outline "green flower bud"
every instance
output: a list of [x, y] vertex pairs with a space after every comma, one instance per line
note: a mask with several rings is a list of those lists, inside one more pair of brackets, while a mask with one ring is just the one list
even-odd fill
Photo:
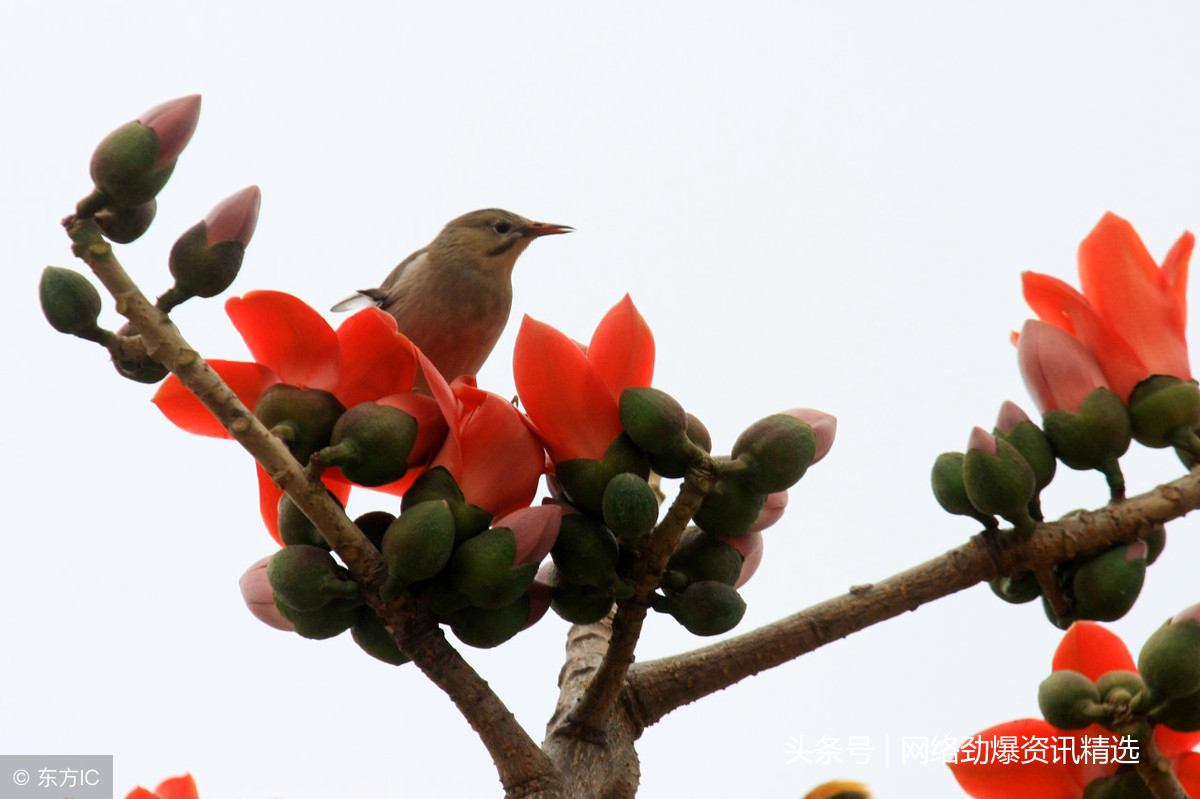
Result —
[[288, 606], [300, 611], [310, 611], [318, 609], [335, 599], [356, 599], [359, 592], [358, 585], [347, 577], [348, 573], [336, 563], [328, 551], [319, 547], [304, 545], [293, 545], [280, 550], [274, 554], [267, 568], [267, 577], [277, 599]]
[[1132, 437], [1132, 429], [1128, 413], [1120, 397], [1109, 389], [1101, 387], [1092, 391], [1081, 403], [1078, 413], [1057, 409], [1048, 411], [1043, 415], [1044, 430], [1058, 458], [1069, 467], [1078, 470], [1094, 469], [1106, 472], [1116, 460], [1126, 452]]
[[943, 509], [952, 514], [969, 516], [981, 522], [987, 528], [994, 529], [999, 526], [995, 517], [979, 512], [971, 503], [964, 484], [962, 470], [965, 454], [958, 452], [946, 452], [938, 456], [931, 471], [931, 482], [935, 499]]
[[379, 660], [392, 665], [402, 665], [410, 660], [397, 645], [392, 635], [386, 628], [376, 612], [370, 607], [364, 606], [360, 610], [351, 628], [352, 638], [366, 653]]
[[339, 417], [331, 431], [330, 446], [321, 449], [312, 456], [313, 461], [322, 465], [339, 467], [346, 478], [356, 484], [373, 487], [387, 484], [400, 479], [407, 471], [407, 459], [417, 438], [417, 422], [411, 415], [397, 408], [372, 402], [362, 402], [349, 409]]
[[645, 451], [652, 453], [682, 453], [691, 448], [686, 434], [688, 425], [687, 415], [681, 405], [667, 393], [653, 387], [633, 387], [623, 390], [619, 402], [619, 414], [622, 425], [632, 441]]
[[621, 473], [630, 472], [644, 479], [649, 476], [650, 467], [645, 453], [626, 435], [622, 434], [613, 440], [601, 461], [586, 459], [575, 459], [558, 463], [555, 468], [556, 480], [570, 502], [583, 510], [596, 515], [602, 515], [603, 494], [612, 478]]
[[667, 569], [686, 575], [690, 582], [706, 580], [713, 580], [733, 586], [739, 578], [744, 560], [742, 554], [732, 545], [712, 534], [695, 527], [689, 527], [682, 535], [678, 544], [667, 565]]
[[123, 244], [132, 242], [141, 237], [148, 229], [155, 217], [157, 209], [157, 199], [152, 199], [147, 202], [133, 207], [112, 206], [103, 208], [94, 215], [94, 219], [107, 239], [113, 242]]
[[449, 563], [455, 542], [455, 528], [452, 514], [445, 500], [431, 500], [411, 507], [405, 511], [387, 528], [382, 541], [381, 553], [388, 565], [389, 575], [380, 592], [383, 601], [391, 601], [405, 588], [414, 582], [434, 577]]
[[652, 469], [661, 476], [671, 478], [680, 478], [684, 476], [693, 460], [701, 453], [711, 453], [712, 441], [710, 433], [701, 421], [689, 412], [687, 416], [686, 438], [699, 449], [685, 448], [669, 452], [649, 454], [649, 462]]
[[1151, 720], [1158, 724], [1179, 732], [1193, 732], [1200, 731], [1200, 691], [1188, 695], [1172, 699], [1163, 706], [1150, 713]]
[[744, 535], [754, 523], [766, 504], [767, 495], [750, 489], [741, 482], [726, 478], [719, 478], [703, 500], [693, 519], [696, 525], [710, 533], [719, 537], [724, 537]]
[[224, 200], [212, 209], [205, 219], [187, 231], [172, 247], [169, 258], [169, 269], [175, 280], [173, 288], [159, 300], [159, 307], [168, 310], [192, 296], [213, 297], [226, 290], [236, 278], [242, 263], [246, 247], [256, 227], [261, 198], [261, 194], [257, 186], [251, 186]]
[[1142, 692], [1145, 686], [1139, 674], [1135, 671], [1123, 670], [1114, 670], [1101, 675], [1095, 682], [1096, 689], [1102, 701], [1108, 703], [1115, 703], [1119, 701], [1128, 701]]
[[398, 517], [385, 511], [372, 511], [355, 518], [354, 522], [377, 550], [382, 551], [382, 542], [387, 530]]
[[989, 579], [989, 586], [994, 593], [1003, 600], [1015, 604], [1021, 604], [1032, 601], [1041, 595], [1041, 588], [1033, 572], [1024, 572], [1014, 577], [1000, 575]]
[[323, 535], [308, 517], [286, 493], [281, 496], [277, 505], [277, 529], [280, 535], [280, 539], [284, 546], [306, 545], [323, 548], [328, 551], [330, 547]]
[[1152, 634], [1143, 646], [1138, 659], [1138, 670], [1155, 700], [1162, 701], [1190, 695], [1200, 691], [1200, 605], [1195, 605], [1178, 614]]
[[1127, 545], [1122, 544], [1086, 558], [1073, 568], [1074, 574], [1070, 578], [1071, 593], [1074, 600], [1073, 610], [1075, 618], [1098, 621], [1114, 621], [1123, 617], [1135, 603], [1144, 582], [1146, 563], [1145, 556], [1147, 549], [1145, 542], [1137, 541]]
[[167, 368], [150, 357], [143, 350], [140, 355], [132, 356], [126, 355], [123, 348], [119, 346], [119, 337], [135, 337], [139, 335], [132, 324], [127, 323], [117, 330], [117, 337], [110, 338], [107, 343], [115, 368], [121, 376], [140, 383], [151, 384], [157, 383], [164, 379], [169, 372]]
[[573, 583], [608, 589], [616, 579], [619, 551], [617, 539], [603, 524], [589, 516], [581, 514], [565, 514], [562, 518], [558, 535], [550, 554], [555, 566], [564, 579]]
[[282, 616], [292, 624], [296, 633], [306, 638], [320, 640], [334, 637], [348, 630], [356, 619], [362, 605], [358, 600], [336, 599], [315, 610], [303, 611], [291, 607], [276, 596], [275, 603]]
[[528, 593], [523, 593], [512, 602], [504, 606], [492, 608], [468, 607], [450, 615], [448, 621], [454, 634], [464, 643], [477, 648], [492, 648], [510, 639], [527, 626], [530, 618], [530, 601]]
[[1050, 725], [1062, 730], [1072, 730], [1083, 729], [1096, 721], [1088, 715], [1100, 701], [1100, 696], [1093, 681], [1080, 672], [1069, 670], [1055, 671], [1040, 684], [1038, 691], [1038, 703], [1043, 716]]
[[465, 498], [452, 475], [445, 467], [438, 466], [424, 471], [404, 494], [401, 504], [402, 512], [412, 505], [435, 499], [445, 500], [450, 503], [464, 502]]
[[613, 476], [606, 487], [602, 499], [602, 512], [605, 523], [622, 543], [637, 548], [657, 523], [659, 511], [658, 497], [647, 481], [635, 474], [627, 472]]
[[702, 636], [717, 635], [731, 630], [741, 621], [746, 609], [746, 603], [731, 585], [713, 580], [704, 580], [691, 583], [683, 592], [673, 596], [655, 595], [652, 606], [654, 610], [670, 614], [692, 634]]
[[475, 608], [499, 609], [511, 604], [529, 589], [539, 565], [531, 563], [514, 566], [516, 543], [514, 533], [508, 528], [499, 527], [489, 529], [463, 542], [454, 553], [449, 568], [449, 574], [452, 586], [468, 598]]
[[1036, 524], [1029, 515], [1029, 504], [1035, 493], [1036, 484], [1033, 471], [1014, 447], [1006, 441], [998, 439], [977, 426], [972, 432], [968, 450], [964, 456], [962, 473], [965, 491], [973, 506], [983, 514], [1000, 515], [1014, 524], [1019, 531], [1030, 532]]
[[308, 462], [312, 454], [328, 444], [335, 424], [345, 409], [332, 393], [316, 389], [305, 389], [285, 384], [276, 384], [267, 388], [260, 396], [253, 410], [259, 421], [284, 442], [297, 460], [303, 464]]
[[155, 197], [169, 179], [179, 155], [189, 141], [197, 123], [200, 109], [200, 95], [192, 95], [164, 103], [142, 114], [139, 119], [124, 125], [111, 133], [100, 143], [92, 157], [90, 172], [97, 188], [115, 205], [125, 207], [142, 205]]
[[787, 414], [774, 414], [754, 423], [739, 436], [731, 450], [731, 457], [746, 467], [744, 471], [735, 472], [735, 476], [752, 491], [765, 494], [786, 490], [800, 480], [813, 460], [817, 445], [815, 433], [806, 422]]
[[44, 315], [53, 328], [59, 332], [102, 343], [107, 334], [97, 326], [97, 320], [103, 306], [99, 293], [86, 277], [70, 269], [48, 266], [42, 272], [39, 289], [41, 305]]
[[1133, 437], [1147, 447], [1161, 448], [1178, 444], [1184, 439], [1194, 435], [1194, 429], [1200, 425], [1200, 388], [1194, 380], [1185, 381], [1170, 375], [1154, 375], [1138, 383], [1130, 395], [1128, 405]]
[[583, 625], [595, 623], [605, 618], [611, 610], [615, 600], [611, 593], [595, 586], [578, 584], [566, 580], [553, 564], [549, 564], [545, 578], [553, 590], [551, 602], [551, 608], [562, 618], [570, 623]]

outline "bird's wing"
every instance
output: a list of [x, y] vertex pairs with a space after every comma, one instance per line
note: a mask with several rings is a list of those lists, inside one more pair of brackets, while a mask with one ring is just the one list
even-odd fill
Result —
[[413, 253], [405, 259], [389, 273], [382, 283], [380, 288], [366, 289], [360, 290], [332, 306], [331, 311], [338, 312], [357, 310], [374, 305], [379, 307], [400, 279], [403, 272], [410, 266], [426, 255], [428, 248], [424, 248]]

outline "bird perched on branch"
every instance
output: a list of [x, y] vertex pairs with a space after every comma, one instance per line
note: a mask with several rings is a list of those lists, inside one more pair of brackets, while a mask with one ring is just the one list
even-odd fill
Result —
[[449, 222], [429, 245], [405, 258], [384, 280], [379, 288], [362, 290], [332, 307], [335, 312], [376, 304], [397, 319], [398, 329], [426, 355], [448, 381], [463, 375], [475, 376], [498, 340], [508, 320], [512, 298], [511, 274], [517, 258], [536, 237], [573, 231], [572, 227], [536, 222], [502, 209], [485, 209], [468, 213]]

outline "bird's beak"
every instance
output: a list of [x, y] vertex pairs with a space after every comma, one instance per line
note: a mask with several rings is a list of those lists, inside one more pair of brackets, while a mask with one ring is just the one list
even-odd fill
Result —
[[573, 227], [541, 222], [531, 222], [522, 229], [523, 236], [526, 238], [534, 238], [547, 235], [568, 233], [574, 231]]

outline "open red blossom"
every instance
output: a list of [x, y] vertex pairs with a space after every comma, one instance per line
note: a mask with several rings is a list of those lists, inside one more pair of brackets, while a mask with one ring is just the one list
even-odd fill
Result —
[[[996, 725], [975, 735], [957, 753], [956, 762], [948, 764], [965, 793], [977, 799], [1009, 799], [1015, 795], [1027, 799], [1081, 799], [1086, 786], [1096, 779], [1116, 774], [1118, 762], [1107, 762], [1103, 757], [1084, 757], [1085, 752], [1119, 753], [1118, 736], [1096, 724], [1081, 730], [1061, 730], [1040, 719], [1023, 719]], [[1075, 670], [1094, 680], [1106, 672], [1121, 670], [1136, 671], [1135, 663], [1124, 643], [1114, 634], [1092, 622], [1075, 622], [1067, 632], [1052, 658], [1053, 671]], [[1200, 743], [1200, 732], [1180, 733], [1158, 725], [1154, 735], [1155, 743], [1190, 796], [1200, 796], [1200, 753], [1190, 751]], [[1097, 744], [1103, 738], [1105, 745], [1099, 748]]]
[[128, 794], [125, 799], [199, 799], [198, 792], [194, 781], [190, 773], [178, 777], [174, 777], [163, 781], [152, 792], [139, 786]]
[[618, 412], [619, 397], [625, 388], [649, 386], [653, 375], [655, 350], [652, 332], [627, 295], [601, 319], [586, 349], [556, 329], [526, 316], [523, 320], [514, 349], [514, 381], [528, 417], [555, 462], [581, 458], [600, 459], [614, 439], [623, 431]]
[[[256, 291], [226, 301], [226, 311], [254, 357], [254, 362], [214, 360], [208, 362], [247, 407], [253, 409], [264, 390], [278, 383], [329, 391], [347, 408], [364, 401], [376, 401], [411, 392], [417, 368], [416, 348], [398, 331], [394, 318], [376, 308], [366, 308], [348, 319], [335, 331], [318, 312], [294, 296], [274, 291]], [[231, 434], [179, 380], [171, 374], [156, 393], [152, 400], [170, 421], [186, 431], [200, 435], [231, 439]], [[278, 501], [282, 492], [259, 466], [260, 509], [269, 532], [278, 540], [276, 525]], [[351, 488], [336, 470], [328, 470], [323, 479], [332, 492], [345, 503]]]
[[1062, 280], [1030, 271], [1022, 274], [1025, 300], [1041, 319], [1072, 334], [1095, 356], [1113, 390], [1126, 400], [1136, 383], [1154, 374], [1172, 375], [1185, 380], [1191, 379], [1185, 334], [1187, 269], [1195, 237], [1186, 231], [1169, 251], [1160, 269], [1129, 222], [1108, 212], [1079, 247], [1078, 264], [1082, 293]]
[[511, 402], [498, 395], [479, 389], [473, 377], [463, 376], [448, 384], [431, 362], [418, 351], [418, 357], [432, 394], [448, 426], [448, 431], [440, 448], [430, 463], [431, 467], [444, 466], [455, 479], [467, 502], [479, 506], [495, 517], [529, 506], [536, 493], [545, 462], [545, 454], [541, 444]]

